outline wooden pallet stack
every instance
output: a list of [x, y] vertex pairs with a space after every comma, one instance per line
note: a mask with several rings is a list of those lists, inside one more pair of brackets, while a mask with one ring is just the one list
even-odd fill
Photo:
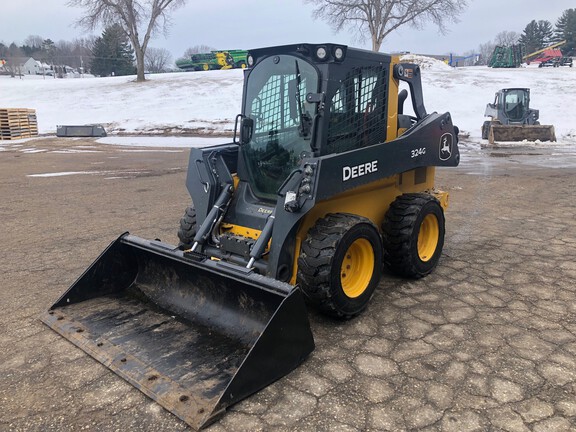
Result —
[[34, 109], [14, 108], [0, 108], [0, 140], [12, 140], [24, 138], [27, 138], [38, 135], [38, 130], [36, 113]]

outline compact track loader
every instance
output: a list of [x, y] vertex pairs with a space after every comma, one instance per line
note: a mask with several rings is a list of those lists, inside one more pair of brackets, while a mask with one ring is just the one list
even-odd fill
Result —
[[530, 108], [530, 89], [526, 88], [506, 88], [496, 92], [494, 102], [486, 105], [485, 116], [491, 119], [484, 122], [481, 130], [483, 139], [487, 139], [491, 145], [496, 142], [515, 141], [556, 141], [554, 126], [550, 125], [541, 125], [539, 122], [539, 110]]
[[[114, 241], [42, 318], [44, 322], [196, 429], [215, 420], [227, 407], [275, 381], [299, 365], [314, 348], [305, 302], [334, 317], [348, 319], [364, 311], [380, 280], [383, 262], [392, 272], [415, 279], [426, 275], [435, 268], [442, 252], [448, 194], [434, 189], [435, 167], [459, 165], [458, 133], [449, 113], [428, 113], [424, 107], [419, 65], [400, 63], [397, 57], [330, 44], [301, 44], [249, 50], [245, 74], [242, 113], [237, 116], [234, 139], [228, 144], [191, 150], [186, 184], [192, 199], [180, 222], [178, 246], [124, 234]], [[400, 89], [401, 81], [410, 91], [413, 115], [403, 113], [408, 90]]]

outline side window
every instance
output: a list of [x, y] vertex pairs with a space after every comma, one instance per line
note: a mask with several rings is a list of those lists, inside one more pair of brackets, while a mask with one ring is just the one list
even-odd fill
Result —
[[345, 95], [345, 91], [341, 85], [341, 88], [337, 90], [337, 91], [333, 98], [332, 97], [330, 112], [331, 114], [336, 113], [344, 113], [344, 109], [345, 103], [344, 99]]
[[330, 101], [330, 112], [326, 153], [339, 153], [384, 141], [386, 136], [386, 109], [385, 105], [387, 85], [387, 70], [381, 66], [353, 69], [342, 82]]
[[358, 103], [356, 109], [356, 113], [363, 113], [374, 110], [378, 101], [378, 95], [375, 89], [378, 79], [378, 72], [372, 69], [368, 69], [359, 77], [355, 79], [355, 85], [358, 89]]

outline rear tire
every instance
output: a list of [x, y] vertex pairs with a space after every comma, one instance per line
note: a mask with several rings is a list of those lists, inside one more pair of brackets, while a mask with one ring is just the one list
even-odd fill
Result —
[[400, 195], [391, 205], [386, 215], [383, 225], [384, 262], [392, 272], [405, 277], [420, 278], [432, 272], [437, 265], [443, 249], [445, 230], [444, 212], [438, 200], [427, 193], [413, 193]]
[[184, 214], [180, 220], [180, 226], [178, 232], [178, 237], [180, 241], [179, 248], [183, 250], [188, 249], [192, 247], [193, 241], [197, 231], [196, 214], [195, 208], [192, 204], [191, 206], [187, 207]]
[[380, 235], [377, 228], [367, 219], [353, 214], [330, 214], [316, 222], [315, 226], [311, 228], [306, 239], [303, 243], [298, 261], [297, 281], [308, 300], [326, 314], [343, 319], [349, 319], [363, 311], [369, 302], [379, 282], [381, 275], [382, 247]]

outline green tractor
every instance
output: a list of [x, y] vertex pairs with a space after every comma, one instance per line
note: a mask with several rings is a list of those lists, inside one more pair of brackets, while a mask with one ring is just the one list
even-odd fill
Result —
[[231, 50], [227, 51], [212, 51], [209, 53], [205, 53], [193, 54], [189, 60], [181, 59], [176, 62], [177, 67], [184, 70], [191, 71], [202, 71], [226, 69], [239, 68], [246, 69], [246, 57], [247, 51], [243, 50]]

